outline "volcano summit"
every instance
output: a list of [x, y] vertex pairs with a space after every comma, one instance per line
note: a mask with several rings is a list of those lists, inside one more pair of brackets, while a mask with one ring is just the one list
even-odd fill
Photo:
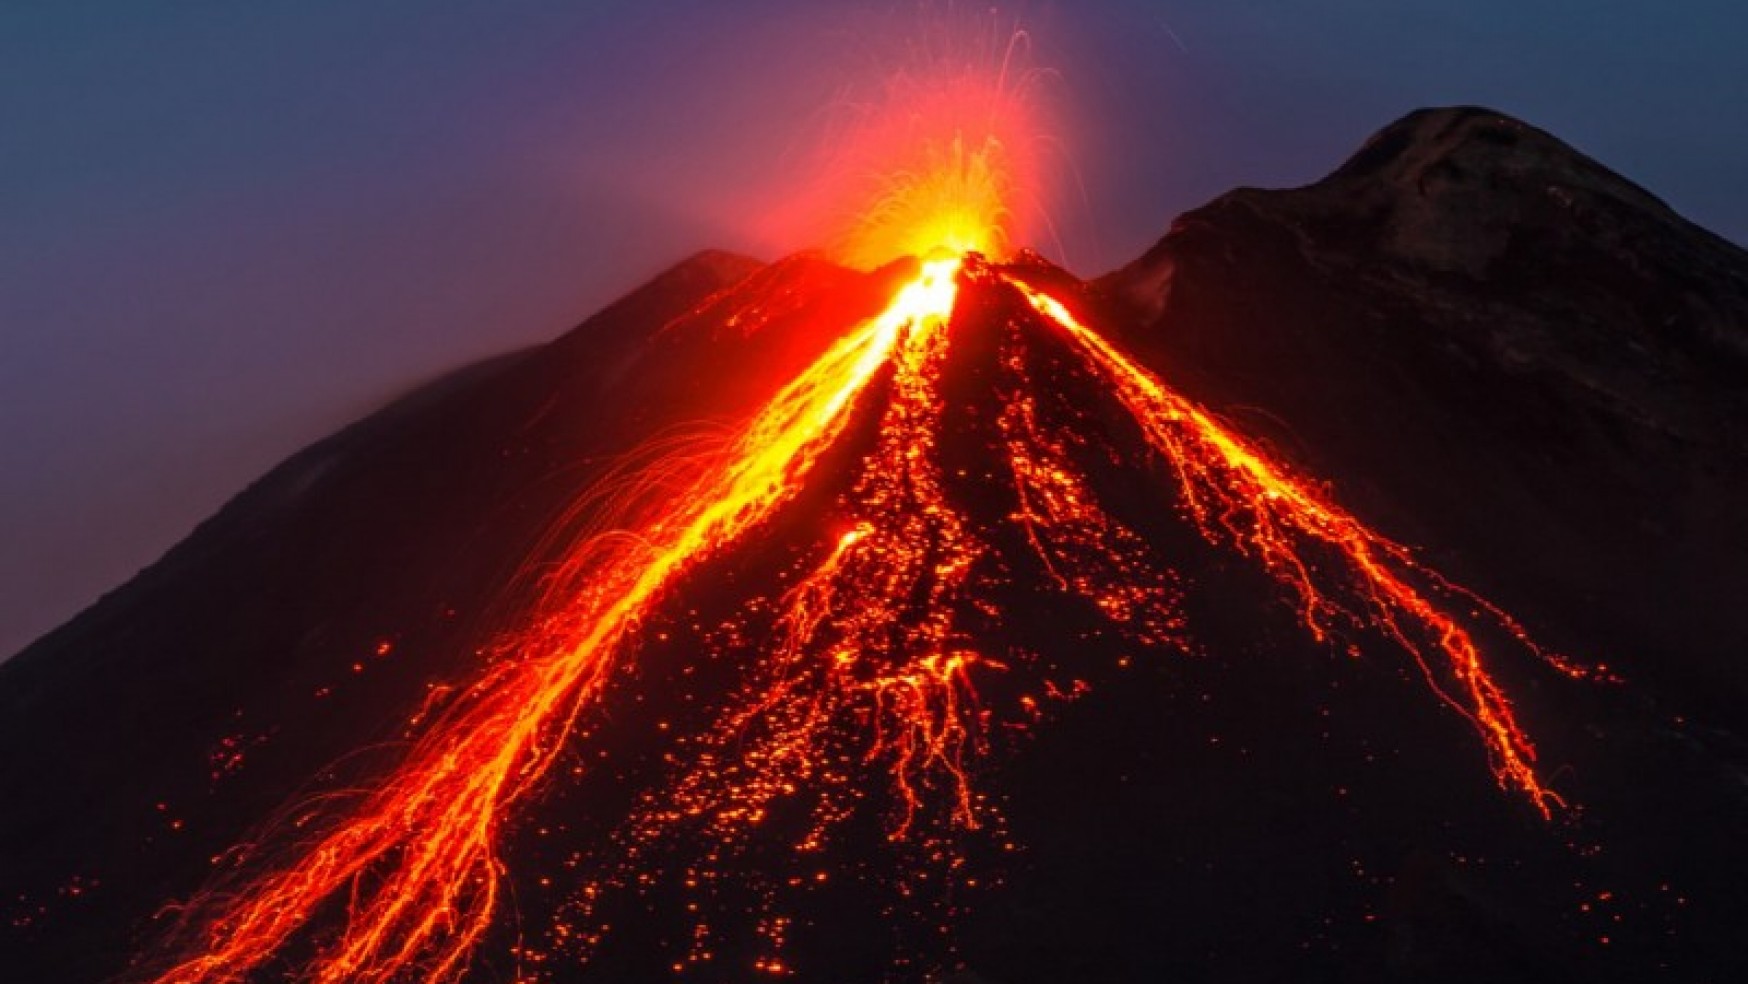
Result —
[[1748, 257], [1542, 132], [1485, 110], [1441, 110], [1397, 122], [1323, 183], [1291, 192], [1238, 191], [1187, 217], [1136, 264], [1088, 284], [1030, 254], [935, 253], [861, 274], [805, 254], [769, 266], [717, 253], [692, 258], [548, 346], [463, 370], [296, 456], [252, 487], [151, 569], [0, 669], [4, 866], [18, 886], [4, 960], [33, 979], [209, 984], [244, 981], [941, 980], [1688, 980], [1743, 972], [1733, 932], [1745, 905], [1741, 623], [1727, 603], [1748, 585], [1748, 441]]

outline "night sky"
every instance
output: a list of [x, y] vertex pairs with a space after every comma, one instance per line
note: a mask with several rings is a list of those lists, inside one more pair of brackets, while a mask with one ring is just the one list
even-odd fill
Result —
[[[773, 258], [809, 244], [816, 232], [798, 208], [846, 111], [875, 101], [892, 67], [915, 58], [906, 41], [984, 18], [982, 5], [887, 3], [432, 0], [24, 2], [0, 4], [0, 658], [68, 617], [148, 563], [272, 463], [420, 381], [467, 361], [552, 337], [653, 273], [703, 246]], [[1465, 0], [1166, 0], [1004, 6], [1032, 33], [1031, 65], [1052, 68], [1039, 108], [1066, 177], [1047, 195], [1055, 233], [1036, 244], [1081, 274], [1098, 274], [1139, 254], [1180, 213], [1235, 185], [1294, 185], [1317, 179], [1384, 123], [1419, 105], [1479, 102], [1552, 130], [1727, 238], [1748, 243], [1748, 71], [1748, 5], [1738, 0]]]

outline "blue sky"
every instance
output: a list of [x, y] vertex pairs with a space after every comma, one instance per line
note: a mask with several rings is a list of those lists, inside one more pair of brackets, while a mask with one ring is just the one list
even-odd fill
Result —
[[[19, 648], [146, 564], [270, 464], [411, 385], [470, 359], [550, 338], [668, 263], [707, 245], [772, 257], [808, 243], [770, 220], [810, 177], [835, 108], [869, 97], [920, 27], [981, 16], [982, 4], [764, 2], [487, 0], [21, 1], [0, 5], [0, 655]], [[1316, 179], [1392, 118], [1421, 105], [1480, 102], [1552, 130], [1726, 237], [1748, 242], [1747, 5], [1738, 1], [1240, 0], [1082, 1], [1003, 6], [1033, 34], [1033, 63], [1051, 68], [1052, 130], [1074, 175], [1052, 198], [1060, 241], [1039, 244], [1088, 275], [1136, 256], [1180, 213], [1235, 185], [1293, 185]]]

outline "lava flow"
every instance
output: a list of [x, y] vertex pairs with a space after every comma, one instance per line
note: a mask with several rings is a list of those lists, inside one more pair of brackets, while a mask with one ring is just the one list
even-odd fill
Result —
[[[948, 429], [942, 387], [960, 283], [968, 277], [1020, 296], [1118, 402], [1177, 480], [1176, 502], [1211, 543], [1231, 545], [1257, 562], [1295, 597], [1305, 629], [1320, 641], [1345, 627], [1378, 629], [1411, 656], [1439, 698], [1475, 724], [1500, 784], [1523, 794], [1545, 817], [1561, 800], [1535, 773], [1533, 747], [1455, 606], [1477, 603], [1120, 352], [1054, 298], [1000, 268], [956, 256], [925, 263], [882, 314], [848, 332], [765, 406], [720, 456], [656, 466], [688, 472], [687, 491], [641, 522], [608, 523], [571, 554], [578, 589], [513, 637], [515, 645], [429, 720], [405, 760], [362, 800], [315, 810], [327, 823], [288, 860], [226, 894], [212, 893], [184, 909], [185, 948], [156, 984], [243, 981], [292, 949], [303, 953], [298, 979], [327, 983], [458, 979], [501, 908], [501, 829], [597, 707], [647, 618], [701, 562], [756, 534], [809, 483], [859, 411], [883, 394], [873, 443], [859, 458], [813, 561], [780, 597], [762, 655], [661, 786], [644, 793], [611, 842], [605, 870], [636, 868], [656, 846], [685, 836], [709, 846], [699, 864], [713, 879], [732, 876], [733, 859], [778, 801], [805, 802], [810, 821], [792, 849], [815, 852], [868, 798], [860, 770], [885, 776], [888, 840], [935, 839], [939, 828], [974, 829], [997, 818], [972, 781], [993, 713], [979, 700], [978, 681], [1008, 671], [1006, 654], [983, 649], [973, 627], [1007, 617], [985, 586], [994, 576], [997, 531], [979, 523], [946, 488], [940, 445]], [[997, 450], [1015, 504], [1006, 518], [1060, 593], [1078, 596], [1143, 647], [1169, 651], [1186, 645], [1178, 581], [1145, 540], [1104, 510], [1069, 448], [1084, 438], [1041, 420], [1023, 360], [1009, 350], [995, 370], [1004, 384]], [[761, 969], [778, 969], [786, 918], [766, 911], [759, 930], [774, 952]], [[627, 869], [581, 888], [567, 918], [574, 920]], [[1530, 653], [1540, 652], [1504, 613], [1479, 605]], [[691, 960], [710, 956], [703, 924]]]
[[504, 814], [544, 777], [576, 722], [611, 673], [615, 656], [661, 594], [693, 564], [753, 528], [794, 492], [844, 425], [855, 400], [908, 334], [927, 336], [942, 327], [955, 299], [957, 259], [930, 262], [881, 315], [850, 332], [761, 410], [721, 460], [698, 464], [692, 488], [638, 530], [616, 530], [583, 543], [569, 563], [594, 573], [583, 590], [528, 631], [518, 656], [492, 666], [429, 725], [423, 737], [385, 783], [303, 850], [300, 858], [217, 903], [220, 912], [198, 929], [201, 941], [190, 954], [154, 979], [162, 984], [242, 980], [277, 953], [331, 901], [345, 905], [344, 930], [304, 968], [303, 978], [316, 982], [386, 981], [411, 973], [433, 981], [455, 977], [495, 915], [502, 876], [495, 843]]
[[[1068, 332], [1177, 475], [1182, 500], [1204, 536], [1229, 542], [1253, 557], [1297, 595], [1304, 627], [1322, 642], [1334, 621], [1379, 628], [1411, 655], [1437, 695], [1473, 722], [1485, 742], [1500, 785], [1523, 792], [1546, 818], [1561, 799], [1536, 776], [1534, 746], [1514, 717], [1504, 691], [1485, 669], [1479, 648], [1469, 631], [1408, 580], [1417, 577], [1455, 599], [1477, 604], [1528, 649], [1569, 674], [1577, 670], [1542, 653], [1512, 618], [1420, 565], [1407, 549], [1373, 531], [1127, 357], [1076, 318], [1057, 300], [1040, 291], [1015, 283], [1039, 312]], [[1318, 546], [1334, 553], [1347, 569], [1332, 587], [1309, 555]], [[1462, 690], [1454, 695], [1441, 681], [1449, 675]]]

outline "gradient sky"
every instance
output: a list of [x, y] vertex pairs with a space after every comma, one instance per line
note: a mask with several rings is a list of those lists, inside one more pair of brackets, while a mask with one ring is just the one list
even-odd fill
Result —
[[[825, 3], [809, 0], [250, 0], [15, 0], [0, 7], [0, 658], [57, 624], [152, 560], [272, 463], [419, 381], [469, 360], [552, 337], [664, 266], [707, 245], [773, 258], [808, 243], [784, 204], [813, 179], [833, 119], [873, 97], [920, 28], [979, 16], [985, 4]], [[1739, 0], [1388, 0], [1172, 0], [1004, 5], [1034, 34], [1032, 63], [1057, 69], [1046, 99], [1064, 159], [1077, 175], [1052, 197], [1059, 239], [1038, 244], [1079, 272], [1093, 275], [1130, 259], [1162, 234], [1173, 216], [1233, 186], [1304, 184], [1332, 168], [1374, 130], [1418, 105], [1489, 104], [1547, 128], [1646, 186], [1691, 218], [1738, 242], [1748, 242], [1748, 77], [1748, 5]]]

